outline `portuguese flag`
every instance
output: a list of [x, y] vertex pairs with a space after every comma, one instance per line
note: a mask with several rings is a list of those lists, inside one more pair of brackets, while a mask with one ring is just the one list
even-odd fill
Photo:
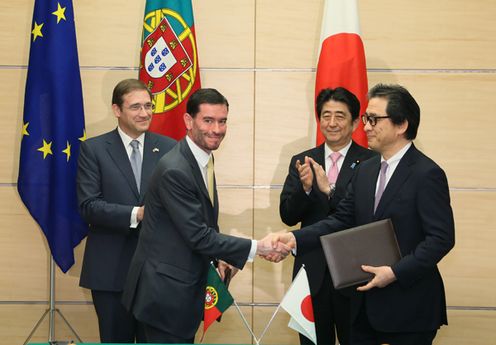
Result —
[[200, 88], [200, 80], [198, 56], [193, 12], [191, 0], [146, 0], [143, 24], [142, 47], [140, 55], [139, 78], [144, 82], [153, 94], [154, 113], [150, 127], [151, 131], [166, 135], [178, 140], [182, 139], [186, 133], [186, 128], [184, 123], [183, 116], [186, 111], [186, 104], [188, 99], [193, 92]]
[[205, 294], [204, 317], [204, 322], [203, 335], [205, 334], [209, 326], [225, 312], [234, 302], [233, 298], [226, 287], [213, 265], [211, 265], [208, 273], [207, 284]]

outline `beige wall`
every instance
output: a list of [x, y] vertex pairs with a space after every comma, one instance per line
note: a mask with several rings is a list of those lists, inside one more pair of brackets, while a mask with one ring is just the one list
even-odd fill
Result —
[[[441, 329], [435, 344], [494, 344], [496, 319], [496, 255], [491, 245], [496, 242], [496, 188], [493, 132], [495, 127], [494, 98], [496, 87], [496, 1], [440, 0], [436, 1], [377, 0], [359, 2], [370, 85], [380, 82], [401, 83], [409, 89], [422, 107], [422, 120], [416, 145], [445, 168], [448, 175], [456, 221], [457, 247], [439, 264], [446, 283], [450, 325]], [[228, 137], [217, 155], [217, 176], [221, 201], [221, 227], [224, 232], [260, 237], [268, 232], [285, 229], [278, 216], [278, 198], [291, 155], [312, 146], [315, 127], [312, 115], [314, 78], [323, 0], [193, 0], [202, 85], [217, 88], [227, 96], [231, 104]], [[0, 243], [0, 344], [20, 343], [24, 340], [46, 307], [48, 295], [48, 254], [45, 240], [21, 203], [16, 191], [21, 123], [33, 0], [0, 1], [0, 106], [3, 118], [0, 134], [0, 208], [2, 227]], [[136, 76], [144, 1], [75, 0], [76, 25], [85, 103], [87, 134], [92, 136], [111, 129], [116, 124], [109, 107], [111, 90], [119, 79]], [[290, 282], [292, 259], [276, 265], [259, 261], [248, 265], [233, 282], [231, 291], [239, 303], [256, 303], [241, 308], [259, 336], [275, 307], [259, 304], [279, 302]], [[66, 275], [56, 274], [56, 305], [85, 341], [97, 341], [98, 333], [90, 295], [78, 286], [83, 244], [76, 249], [77, 263]], [[212, 325], [205, 342], [245, 343], [251, 341], [232, 307], [221, 324]], [[297, 344], [297, 335], [286, 327], [288, 316], [281, 312], [267, 333], [264, 344]], [[57, 339], [71, 339], [70, 330], [57, 318]], [[46, 340], [47, 326], [45, 321], [33, 339], [37, 341]]]

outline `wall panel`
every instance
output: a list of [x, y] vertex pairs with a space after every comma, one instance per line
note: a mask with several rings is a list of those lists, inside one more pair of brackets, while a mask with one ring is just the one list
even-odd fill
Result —
[[0, 4], [0, 41], [3, 49], [0, 49], [0, 66], [18, 66], [27, 64], [29, 52], [29, 39], [31, 28], [31, 24], [33, 12], [33, 0], [20, 0], [18, 1], [2, 1]]
[[238, 0], [235, 3], [229, 0], [211, 0], [209, 1], [193, 0], [196, 32], [198, 43], [200, 68], [250, 68], [254, 67], [255, 45], [255, 13], [256, 0]]
[[12, 183], [17, 181], [21, 135], [22, 123], [22, 116], [24, 100], [24, 94], [26, 71], [17, 68], [11, 69], [0, 69], [0, 80], [5, 81], [0, 84], [0, 106], [2, 109], [2, 126], [0, 126], [0, 136], [2, 140], [0, 143], [0, 183]]
[[496, 216], [493, 212], [496, 208], [496, 196], [494, 192], [476, 191], [455, 191], [451, 193], [456, 225], [456, 246], [441, 263], [440, 268], [445, 281], [448, 305], [470, 307], [496, 307], [496, 297], [494, 293], [496, 289], [496, 256], [493, 246], [496, 241]]
[[0, 191], [0, 218], [2, 222], [2, 230], [0, 236], [1, 253], [0, 258], [0, 301], [33, 301], [45, 299], [47, 290], [49, 285], [48, 278], [49, 256], [45, 239], [40, 229], [30, 216], [18, 197], [16, 188], [9, 186], [1, 186]]
[[494, 344], [495, 335], [494, 324], [495, 316], [494, 311], [474, 310], [448, 310], [448, 320], [449, 326], [445, 326], [441, 328], [433, 345], [463, 345], [467, 344], [474, 345], [487, 345]]
[[313, 98], [314, 90], [314, 75], [309, 72], [257, 72], [256, 79], [255, 148], [255, 185], [283, 184], [287, 173], [290, 159], [293, 155], [314, 145], [315, 141], [315, 119], [313, 115], [313, 105], [308, 101]]
[[285, 1], [257, 0], [256, 23], [256, 68], [306, 68], [315, 67], [320, 36], [320, 25], [323, 7], [323, 0], [308, 0], [304, 2], [293, 0]]
[[419, 1], [413, 2], [406, 0], [381, 0], [377, 1], [359, 1], [362, 32], [367, 58], [367, 64], [368, 68], [398, 69], [494, 69], [494, 61], [492, 57], [496, 51], [496, 27], [491, 24], [496, 13], [496, 7], [494, 1], [490, 0], [468, 1], [461, 0]]

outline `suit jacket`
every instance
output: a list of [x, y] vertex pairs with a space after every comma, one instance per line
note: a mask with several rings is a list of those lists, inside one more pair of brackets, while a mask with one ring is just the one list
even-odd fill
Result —
[[375, 288], [367, 292], [353, 295], [352, 304], [352, 317], [355, 318], [362, 303], [365, 303], [365, 308], [371, 324], [376, 330], [387, 332], [414, 332], [434, 330], [447, 323], [445, 295], [443, 283], [437, 264], [449, 251], [454, 245], [454, 223], [446, 175], [438, 165], [412, 145], [399, 163], [385, 189], [375, 214], [374, 209], [375, 190], [380, 167], [380, 157], [371, 158], [359, 166], [348, 189], [348, 194], [339, 205], [334, 215], [303, 229], [294, 232], [297, 242], [298, 253], [303, 253], [320, 245], [320, 236], [333, 232], [387, 218], [392, 219], [401, 253], [403, 258], [391, 268], [398, 279], [383, 289]]
[[174, 146], [176, 142], [170, 138], [152, 133], [146, 133], [144, 141], [140, 193], [138, 191], [128, 155], [116, 128], [115, 130], [87, 140], [81, 144], [80, 153], [78, 160], [77, 190], [79, 209], [83, 218], [90, 226], [86, 244], [80, 280], [80, 286], [94, 290], [113, 291], [122, 291], [130, 262], [136, 247], [139, 231], [129, 227], [133, 207], [143, 205], [144, 198], [148, 187], [148, 181], [155, 166], [161, 157]]
[[[359, 163], [377, 154], [373, 151], [363, 148], [353, 141], [345, 157], [336, 182], [336, 188], [333, 197], [328, 199], [326, 195], [319, 190], [315, 177], [313, 183], [311, 192], [307, 195], [303, 188], [298, 172], [295, 166], [297, 160], [304, 162], [305, 156], [311, 157], [319, 164], [325, 167], [325, 143], [319, 146], [293, 156], [289, 165], [289, 169], [280, 198], [280, 215], [283, 222], [289, 226], [293, 226], [300, 222], [302, 227], [310, 225], [325, 218], [334, 212], [338, 204], [345, 197], [346, 189]], [[324, 276], [327, 271], [327, 265], [321, 246], [302, 255], [296, 256], [294, 264], [293, 279], [303, 264], [305, 265], [311, 292], [313, 296], [321, 289]]]
[[140, 321], [170, 334], [187, 338], [193, 338], [203, 315], [206, 281], [210, 262], [215, 259], [221, 259], [239, 268], [244, 266], [251, 248], [251, 240], [220, 234], [217, 222], [218, 216], [217, 192], [215, 187], [215, 203], [212, 205], [198, 164], [184, 138], [166, 155], [160, 160], [150, 182], [149, 192], [147, 196], [144, 221], [137, 249], [130, 268], [123, 296], [123, 303], [134, 315]]

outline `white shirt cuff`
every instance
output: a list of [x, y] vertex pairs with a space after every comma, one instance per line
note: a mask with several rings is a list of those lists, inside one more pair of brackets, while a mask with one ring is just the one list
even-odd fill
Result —
[[247, 262], [253, 262], [254, 259], [256, 255], [257, 247], [257, 242], [256, 240], [252, 240], [251, 248], [247, 259]]
[[137, 220], [137, 215], [139, 207], [133, 207], [131, 214], [130, 223], [130, 228], [138, 228], [136, 227], [140, 224], [139, 223]]

